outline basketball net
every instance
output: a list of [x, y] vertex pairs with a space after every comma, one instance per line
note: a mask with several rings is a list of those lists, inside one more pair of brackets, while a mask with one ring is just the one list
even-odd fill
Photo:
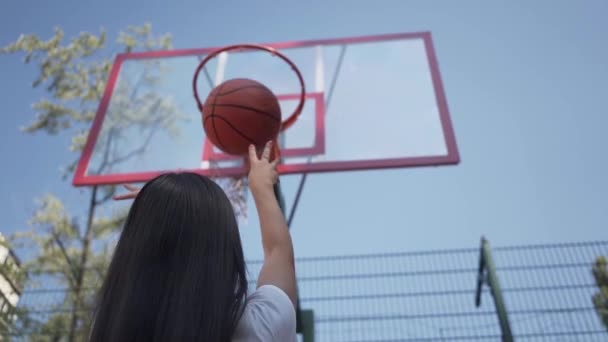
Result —
[[249, 186], [247, 174], [241, 176], [229, 177], [221, 176], [219, 162], [210, 160], [208, 161], [208, 166], [211, 171], [209, 177], [217, 183], [224, 191], [232, 205], [236, 218], [239, 223], [248, 224], [248, 190]]

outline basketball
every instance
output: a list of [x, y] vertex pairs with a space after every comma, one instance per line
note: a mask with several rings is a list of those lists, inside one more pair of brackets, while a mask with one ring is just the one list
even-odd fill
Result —
[[260, 147], [264, 146], [268, 141], [277, 138], [281, 125], [281, 111], [278, 100], [271, 90], [259, 82], [248, 79], [232, 79], [224, 82], [213, 89], [205, 101], [202, 109], [203, 117], [202, 117], [204, 129], [210, 141], [221, 150], [231, 155], [243, 155], [247, 153], [250, 144]]

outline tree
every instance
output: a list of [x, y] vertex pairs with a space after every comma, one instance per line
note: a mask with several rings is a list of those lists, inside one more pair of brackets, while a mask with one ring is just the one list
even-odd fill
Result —
[[[45, 307], [22, 308], [18, 328], [32, 340], [78, 340], [87, 335], [94, 294], [107, 268], [115, 239], [126, 217], [126, 208], [113, 206], [110, 201], [116, 190], [114, 186], [96, 186], [91, 189], [86, 215], [73, 215], [57, 195], [45, 194], [38, 201], [37, 207], [30, 220], [30, 229], [14, 235], [10, 241], [33, 256], [24, 261], [23, 268], [26, 275], [26, 293], [42, 293], [48, 287], [65, 288], [65, 296]], [[106, 80], [112, 65], [112, 57], [117, 52], [126, 52], [165, 49], [171, 49], [171, 38], [168, 34], [157, 36], [152, 33], [151, 24], [132, 26], [119, 33], [114, 44], [108, 44], [106, 31], [101, 30], [98, 34], [86, 32], [66, 41], [63, 30], [57, 28], [50, 39], [44, 40], [35, 35], [22, 35], [14, 42], [0, 49], [1, 54], [23, 54], [25, 64], [34, 64], [39, 70], [32, 87], [46, 90], [47, 96], [34, 103], [35, 119], [22, 129], [28, 133], [46, 133], [52, 136], [66, 134], [71, 136], [70, 149], [76, 156], [64, 166], [63, 179], [71, 176], [84, 145], [99, 102], [105, 89]], [[144, 152], [148, 143], [160, 132], [179, 137], [178, 121], [188, 119], [169, 99], [154, 91], [154, 85], [162, 83], [166, 68], [157, 61], [148, 61], [138, 78], [122, 81], [112, 97], [113, 105], [118, 106], [120, 115], [105, 121], [97, 143], [103, 147], [91, 172], [103, 173], [131, 160]], [[245, 179], [238, 178], [216, 179], [227, 193], [240, 217], [246, 217]], [[145, 138], [129, 152], [115, 148], [122, 139], [126, 139], [131, 128], [143, 132]]]
[[[126, 212], [124, 208], [112, 209], [107, 205], [116, 190], [113, 186], [95, 187], [90, 188], [90, 198], [87, 212], [85, 216], [71, 214], [57, 195], [47, 194], [40, 199], [29, 223], [31, 229], [14, 235], [10, 238], [17, 247], [28, 250], [33, 256], [24, 262], [22, 268], [26, 275], [26, 288], [35, 291], [43, 286], [61, 287], [66, 289], [64, 298], [46, 308], [28, 308], [24, 314], [27, 319], [21, 320], [21, 328], [26, 328], [29, 340], [80, 340], [87, 336], [94, 291], [101, 281], [111, 254], [112, 240], [124, 222]], [[23, 130], [29, 133], [44, 132], [51, 135], [71, 134], [70, 150], [78, 155], [82, 150], [112, 63], [112, 53], [107, 50], [117, 47], [126, 52], [137, 50], [167, 49], [171, 47], [170, 35], [155, 36], [149, 24], [138, 27], [130, 27], [120, 33], [113, 47], [108, 48], [106, 32], [95, 33], [82, 33], [65, 42], [63, 30], [57, 28], [52, 38], [44, 41], [35, 35], [22, 35], [14, 42], [0, 49], [0, 53], [22, 53], [26, 64], [36, 64], [40, 71], [33, 83], [33, 88], [43, 88], [50, 97], [41, 99], [32, 105], [37, 115]], [[112, 148], [112, 142], [122, 138], [126, 130], [134, 127], [149, 132], [150, 137], [161, 129], [178, 135], [174, 121], [184, 117], [157, 93], [141, 91], [143, 85], [162, 81], [159, 65], [152, 65], [144, 73], [140, 82], [122, 90], [119, 94], [130, 94], [130, 98], [120, 100], [125, 110], [119, 120], [108, 125], [103, 143], [105, 147], [97, 173], [134, 157], [145, 148], [146, 141], [132, 151], [119, 151]], [[65, 166], [64, 178], [71, 175], [77, 162], [77, 156]], [[110, 208], [105, 213], [100, 211], [105, 207]]]
[[599, 317], [602, 322], [608, 331], [608, 262], [605, 256], [601, 256], [597, 258], [597, 259], [592, 269], [592, 273], [595, 279], [596, 284], [599, 290], [592, 298], [594, 306]]

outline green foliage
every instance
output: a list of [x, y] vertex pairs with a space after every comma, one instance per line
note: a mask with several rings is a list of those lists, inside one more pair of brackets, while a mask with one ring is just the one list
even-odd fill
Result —
[[[0, 49], [0, 53], [23, 53], [25, 64], [35, 64], [40, 71], [33, 82], [33, 88], [44, 88], [48, 95], [35, 102], [32, 106], [36, 114], [34, 121], [24, 127], [23, 131], [31, 133], [42, 131], [52, 135], [67, 131], [72, 135], [70, 150], [79, 153], [84, 146], [90, 125], [95, 116], [96, 110], [104, 91], [107, 78], [113, 62], [113, 54], [107, 52], [107, 33], [103, 31], [97, 34], [86, 32], [81, 33], [69, 41], [65, 41], [63, 30], [56, 28], [53, 37], [45, 41], [36, 35], [22, 35], [14, 42]], [[119, 33], [116, 44], [122, 51], [171, 49], [171, 36], [166, 34], [159, 37], [153, 35], [151, 25], [147, 24], [140, 27], [132, 26]], [[66, 176], [75, 168], [76, 158], [66, 168]], [[139, 115], [143, 117], [147, 108], [139, 108]], [[157, 80], [143, 80], [152, 82]]]
[[[45, 85], [51, 99], [42, 99], [32, 105], [37, 113], [36, 119], [23, 129], [28, 132], [33, 132], [41, 130], [54, 134], [71, 127], [74, 122], [87, 122], [93, 119], [94, 114], [86, 104], [90, 102], [98, 101], [104, 88], [105, 78], [111, 66], [111, 61], [107, 59], [94, 63], [86, 63], [85, 60], [103, 48], [106, 42], [106, 35], [104, 31], [97, 35], [90, 33], [82, 33], [69, 42], [62, 45], [64, 38], [64, 33], [61, 29], [57, 28], [53, 37], [45, 41], [34, 35], [22, 35], [13, 43], [1, 49], [1, 53], [24, 53], [24, 63], [37, 63], [40, 72], [33, 82], [33, 87], [39, 87]], [[83, 100], [82, 106], [72, 107], [67, 102], [74, 99]]]
[[[45, 275], [46, 277], [51, 276], [61, 284], [69, 287], [75, 286], [81, 266], [76, 263], [82, 252], [82, 242], [84, 238], [82, 230], [79, 226], [78, 220], [69, 213], [60, 199], [49, 193], [37, 201], [38, 205], [29, 222], [30, 229], [13, 234], [12, 238], [20, 247], [37, 251], [35, 258], [23, 262], [22, 269], [31, 276], [29, 287], [38, 287], [42, 285], [35, 282], [35, 276]], [[120, 211], [111, 216], [103, 216], [94, 218], [88, 239], [92, 241], [101, 240], [109, 234], [118, 230], [124, 221], [126, 215], [124, 211]], [[97, 275], [92, 278], [84, 277], [92, 285], [98, 284], [100, 279]], [[90, 251], [90, 257], [94, 259], [98, 253], [106, 254], [103, 250], [101, 251]], [[85, 272], [86, 275], [95, 275], [95, 273]], [[98, 266], [102, 268], [107, 264], [102, 264]], [[90, 263], [84, 267], [91, 268]]]
[[592, 273], [595, 279], [596, 284], [598, 287], [598, 292], [592, 298], [594, 306], [599, 317], [602, 322], [608, 331], [608, 262], [606, 257], [600, 255], [597, 259], [592, 269]]
[[[14, 246], [28, 252], [29, 257], [22, 264], [22, 277], [27, 291], [51, 287], [64, 289], [62, 299], [32, 307], [19, 307], [15, 312], [19, 320], [11, 330], [30, 341], [71, 341], [80, 340], [87, 335], [95, 289], [100, 285], [109, 262], [115, 239], [126, 217], [126, 208], [117, 208], [109, 203], [116, 190], [114, 186], [92, 187], [87, 213], [71, 213], [58, 195], [46, 194], [40, 198], [29, 222], [29, 228], [10, 237]], [[0, 49], [0, 54], [21, 54], [25, 64], [36, 66], [38, 73], [32, 83], [33, 88], [43, 90], [45, 95], [32, 104], [35, 119], [21, 129], [25, 132], [70, 136], [68, 149], [74, 153], [74, 158], [65, 165], [64, 179], [73, 173], [104, 91], [115, 53], [164, 49], [171, 49], [171, 37], [167, 34], [159, 36], [153, 34], [151, 25], [131, 26], [119, 33], [115, 41], [109, 45], [107, 33], [102, 30], [98, 33], [83, 32], [68, 40], [63, 31], [57, 27], [52, 37], [46, 40], [34, 34], [21, 35], [16, 41]], [[118, 115], [107, 116], [100, 133], [89, 170], [92, 174], [107, 172], [142, 155], [155, 135], [163, 132], [173, 138], [179, 137], [178, 121], [187, 119], [171, 99], [156, 91], [168, 69], [159, 61], [147, 61], [134, 79], [122, 78], [112, 97], [112, 105]], [[246, 217], [246, 179], [217, 179], [226, 191], [239, 216]], [[131, 131], [138, 131], [138, 143], [127, 150], [116, 148], [126, 145]]]
[[[82, 340], [88, 331], [94, 291], [102, 281], [104, 273], [109, 263], [112, 247], [112, 238], [116, 236], [126, 217], [126, 208], [114, 208], [108, 204], [115, 192], [115, 187], [93, 187], [87, 215], [75, 215], [70, 213], [61, 198], [49, 193], [40, 198], [29, 222], [30, 229], [19, 232], [11, 237], [12, 244], [32, 256], [22, 263], [21, 272], [27, 291], [51, 286], [64, 289], [64, 297], [52, 303], [18, 309], [15, 313], [19, 319], [12, 329], [13, 333], [32, 341]], [[112, 65], [113, 49], [123, 52], [172, 48], [170, 35], [155, 36], [150, 25], [132, 26], [121, 32], [112, 47], [107, 46], [107, 34], [103, 31], [96, 34], [84, 32], [69, 40], [65, 39], [63, 30], [57, 28], [50, 39], [44, 40], [34, 34], [22, 35], [14, 42], [0, 49], [0, 53], [18, 53], [23, 55], [24, 63], [35, 65], [39, 71], [32, 85], [45, 91], [46, 96], [33, 103], [36, 118], [22, 129], [25, 133], [43, 132], [51, 135], [71, 134], [69, 149], [77, 154], [67, 166], [63, 177], [69, 176], [75, 168], [77, 158], [82, 150], [97, 107], [105, 89], [106, 80]], [[137, 83], [125, 84], [117, 95], [122, 115], [105, 125], [101, 135], [102, 157], [95, 171], [102, 172], [129, 160], [145, 150], [146, 145], [156, 132], [162, 131], [179, 136], [175, 123], [184, 117], [169, 100], [154, 92], [152, 86], [162, 81], [163, 65], [150, 63]], [[149, 138], [131, 151], [119, 151], [113, 147], [115, 142], [126, 137], [126, 131], [133, 128], [149, 133]]]

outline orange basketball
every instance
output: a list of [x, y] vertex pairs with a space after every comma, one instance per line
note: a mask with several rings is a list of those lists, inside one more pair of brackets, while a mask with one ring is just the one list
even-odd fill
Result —
[[278, 100], [271, 90], [259, 82], [248, 79], [231, 79], [219, 85], [213, 89], [205, 101], [203, 107], [203, 126], [209, 140], [216, 146], [227, 153], [235, 155], [243, 155], [247, 153], [250, 143], [260, 148], [267, 142], [274, 139], [278, 136], [281, 125], [281, 111]]

